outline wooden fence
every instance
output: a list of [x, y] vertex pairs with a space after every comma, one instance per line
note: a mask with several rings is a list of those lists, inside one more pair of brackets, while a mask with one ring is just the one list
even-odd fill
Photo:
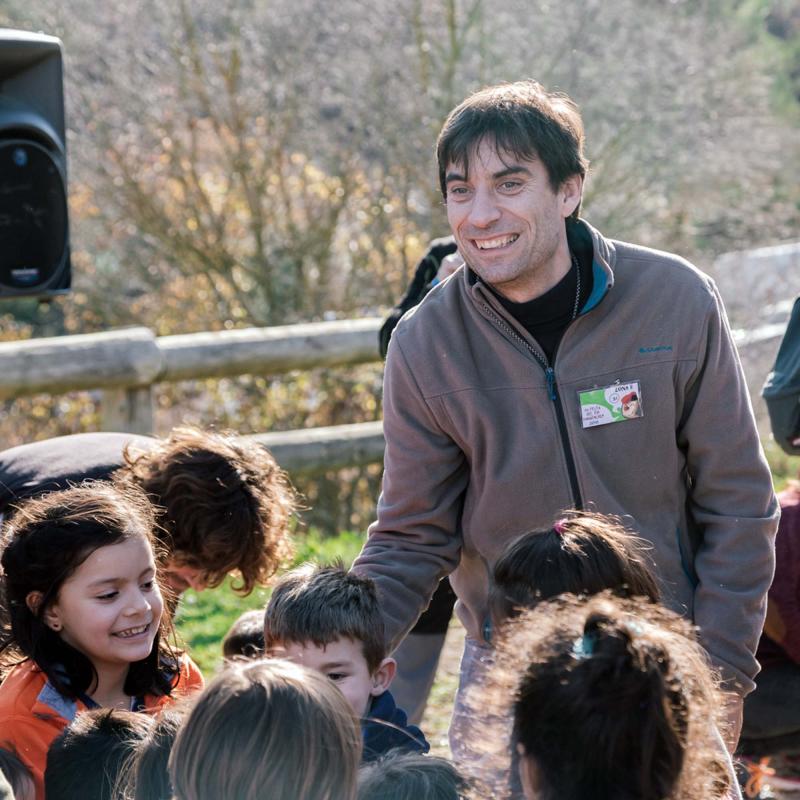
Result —
[[[152, 433], [154, 413], [153, 387], [156, 383], [251, 374], [273, 375], [319, 367], [338, 367], [379, 361], [378, 340], [379, 318], [359, 319], [157, 337], [149, 329], [138, 327], [99, 333], [0, 343], [0, 399], [11, 399], [41, 393], [57, 394], [77, 390], [102, 390], [101, 413], [102, 429], [140, 433]], [[384, 444], [381, 422], [274, 433], [258, 434], [252, 437], [269, 448], [283, 467], [293, 474], [308, 474], [341, 467], [381, 462]]]

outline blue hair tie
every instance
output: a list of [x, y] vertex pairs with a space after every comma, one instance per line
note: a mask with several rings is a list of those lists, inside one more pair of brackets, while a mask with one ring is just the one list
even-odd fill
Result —
[[593, 656], [595, 645], [595, 638], [593, 634], [586, 633], [576, 639], [572, 648], [572, 653], [573, 657], [579, 660], [584, 660]]

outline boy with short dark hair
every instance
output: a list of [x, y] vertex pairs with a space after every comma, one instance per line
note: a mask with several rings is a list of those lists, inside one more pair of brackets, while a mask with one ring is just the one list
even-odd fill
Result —
[[430, 747], [417, 726], [408, 725], [406, 714], [397, 707], [388, 688], [397, 669], [394, 659], [387, 657], [383, 622], [373, 581], [348, 573], [341, 564], [322, 566], [307, 564], [286, 574], [276, 583], [265, 612], [264, 629], [265, 650], [268, 656], [285, 658], [321, 672], [337, 685], [361, 720], [364, 743], [363, 762], [372, 761], [395, 747], [410, 751], [427, 752]]

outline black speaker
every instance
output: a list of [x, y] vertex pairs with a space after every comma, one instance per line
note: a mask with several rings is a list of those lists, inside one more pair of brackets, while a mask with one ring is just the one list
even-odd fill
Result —
[[67, 189], [66, 141], [64, 116], [62, 47], [59, 39], [42, 34], [0, 28], [0, 298], [27, 296], [43, 297], [68, 292], [71, 282]]

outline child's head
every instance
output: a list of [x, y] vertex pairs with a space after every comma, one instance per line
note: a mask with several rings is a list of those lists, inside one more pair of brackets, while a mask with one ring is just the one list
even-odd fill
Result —
[[467, 789], [467, 784], [452, 763], [442, 758], [394, 750], [379, 759], [361, 767], [358, 778], [358, 800], [460, 800]]
[[658, 584], [645, 558], [642, 541], [612, 517], [580, 511], [557, 521], [552, 528], [527, 533], [513, 541], [494, 565], [490, 604], [494, 626], [543, 600], [549, 599], [564, 593], [590, 595], [610, 589], [621, 596], [643, 596], [656, 603], [660, 598]]
[[79, 797], [88, 800], [112, 800], [118, 774], [138, 743], [144, 739], [153, 723], [153, 718], [147, 714], [111, 709], [97, 709], [77, 714], [75, 719], [52, 743], [48, 751], [45, 775], [45, 793], [48, 800], [72, 800]]
[[[18, 756], [14, 750], [0, 747], [0, 772], [6, 779], [13, 793], [13, 800], [35, 800], [35, 784], [31, 772]], [[0, 799], [4, 795], [0, 791]]]
[[251, 610], [243, 613], [232, 625], [223, 639], [223, 655], [226, 659], [243, 658], [259, 658], [264, 656], [264, 613], [259, 610]]
[[173, 796], [168, 767], [169, 757], [177, 734], [185, 718], [188, 708], [186, 704], [178, 704], [161, 711], [145, 737], [136, 746], [120, 776], [116, 789], [115, 797], [121, 800], [171, 800]]
[[350, 573], [339, 564], [332, 566], [317, 566], [309, 564], [287, 573], [276, 583], [265, 612], [264, 625], [265, 650], [268, 655], [287, 658], [322, 673], [335, 683], [358, 716], [365, 716], [372, 698], [386, 691], [397, 669], [394, 660], [386, 657], [383, 623], [374, 582]]
[[361, 751], [361, 733], [358, 721], [344, 698], [325, 678], [296, 664], [275, 660], [233, 663], [213, 680], [197, 700], [178, 734], [169, 763], [176, 800], [218, 800], [223, 797], [247, 800], [353, 800]]
[[34, 660], [58, 691], [68, 697], [78, 697], [96, 685], [101, 664], [111, 670], [122, 664], [129, 665], [125, 689], [127, 694], [169, 693], [169, 679], [161, 672], [161, 647], [162, 599], [156, 580], [152, 535], [153, 515], [149, 502], [141, 492], [116, 488], [98, 481], [24, 502], [4, 530], [1, 562], [11, 630], [4, 635], [0, 650], [9, 658], [17, 655]]
[[707, 798], [720, 796], [720, 779], [723, 773], [712, 735], [717, 695], [705, 658], [687, 622], [656, 605], [616, 598], [607, 592], [586, 600], [569, 595], [540, 605], [509, 622], [489, 680], [490, 688], [470, 702], [491, 706], [492, 698], [503, 706], [513, 701], [514, 739], [521, 757], [520, 771], [527, 797], [539, 800], [581, 800], [588, 796], [600, 800], [662, 798]]
[[292, 551], [288, 523], [295, 506], [295, 495], [290, 483], [269, 452], [258, 443], [244, 438], [188, 427], [172, 430], [169, 437], [142, 453], [126, 450], [126, 465], [114, 475], [115, 480], [125, 485], [132, 484], [144, 489], [159, 511], [157, 534], [167, 551], [164, 581], [178, 594], [190, 587], [198, 589], [220, 585], [230, 572], [237, 572], [242, 580], [237, 590], [247, 594], [259, 583], [265, 583]]

